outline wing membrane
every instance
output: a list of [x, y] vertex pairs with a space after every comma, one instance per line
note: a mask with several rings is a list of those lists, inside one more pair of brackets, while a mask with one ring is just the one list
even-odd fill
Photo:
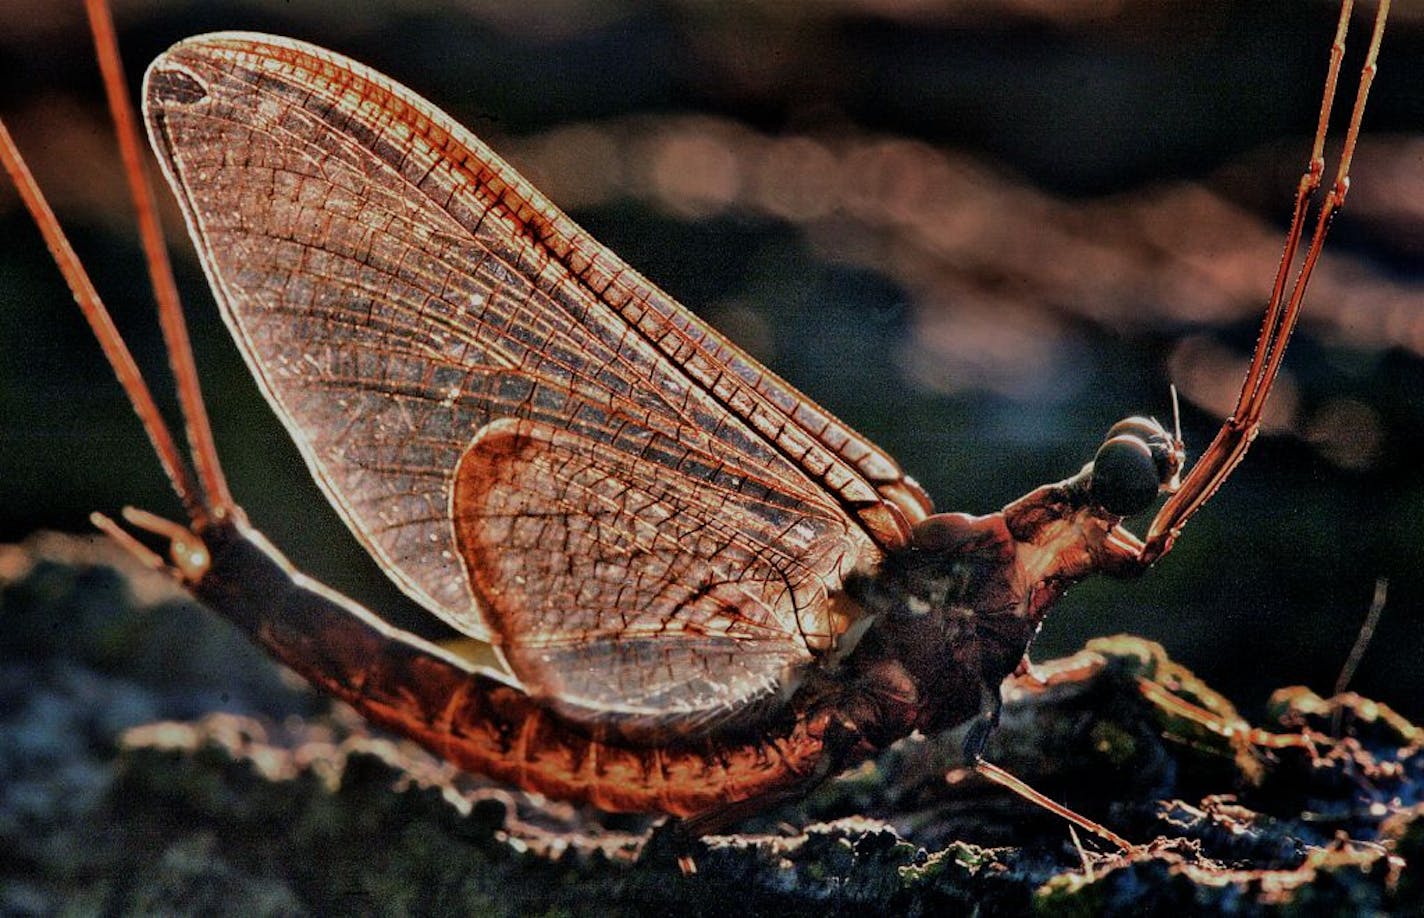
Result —
[[460, 464], [455, 490], [455, 531], [473, 583], [495, 632], [506, 635], [505, 656], [521, 678], [583, 720], [653, 727], [668, 719], [710, 724], [795, 682], [795, 669], [835, 638], [826, 614], [828, 595], [857, 557], [854, 525], [827, 495], [795, 495], [757, 481], [755, 472], [686, 451], [677, 464], [685, 474], [669, 474], [666, 457], [641, 456], [559, 428], [506, 418], [482, 429]]
[[[178, 196], [220, 304], [250, 367], [325, 491], [359, 539], [408, 593], [467, 634], [530, 649], [560, 615], [609, 615], [608, 609], [564, 609], [553, 586], [516, 609], [506, 599], [511, 580], [499, 571], [536, 563], [517, 551], [506, 566], [460, 553], [506, 551], [492, 536], [500, 516], [467, 512], [463, 545], [455, 542], [455, 472], [481, 432], [510, 418], [530, 425], [521, 441], [598, 468], [666, 478], [687, 515], [707, 514], [716, 503], [686, 495], [709, 475], [776, 495], [791, 519], [839, 522], [818, 549], [836, 563], [799, 559], [815, 572], [804, 585], [785, 589], [797, 613], [770, 615], [758, 675], [735, 675], [740, 663], [720, 672], [755, 695], [771, 672], [808, 654], [806, 633], [827, 634], [829, 614], [822, 598], [850, 565], [872, 562], [881, 549], [898, 545], [929, 504], [887, 456], [735, 348], [579, 229], [474, 137], [410, 92], [354, 62], [291, 40], [232, 33], [188, 39], [155, 61], [145, 83], [145, 108], [155, 149]], [[511, 493], [480, 492], [491, 500], [538, 505], [543, 498], [529, 472], [543, 460], [528, 454], [499, 471]], [[774, 552], [784, 533], [767, 524], [741, 533], [751, 554]], [[578, 693], [529, 652], [520, 678]], [[644, 537], [633, 513], [605, 538]], [[594, 511], [568, 499], [561, 510], [571, 520]], [[708, 616], [689, 605], [681, 635]], [[595, 637], [606, 646], [621, 639], [615, 628]], [[503, 611], [487, 623], [480, 604]], [[651, 687], [648, 697], [671, 698], [674, 692]]]

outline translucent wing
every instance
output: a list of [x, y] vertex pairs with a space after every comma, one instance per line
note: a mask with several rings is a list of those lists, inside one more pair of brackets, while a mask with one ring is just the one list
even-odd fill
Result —
[[857, 559], [853, 525], [835, 503], [813, 490], [757, 481], [759, 473], [673, 443], [681, 474], [668, 474], [674, 458], [651, 449], [636, 453], [537, 422], [501, 420], [484, 427], [460, 464], [455, 489], [455, 531], [473, 583], [513, 669], [575, 716], [628, 726], [655, 726], [664, 719], [716, 721], [751, 699], [770, 696], [791, 680], [787, 673], [832, 643], [827, 594]]
[[[530, 689], [613, 704], [610, 694], [588, 690], [592, 677], [561, 677], [562, 667], [607, 663], [641, 710], [679, 704], [675, 678], [632, 684], [658, 645], [703, 667], [705, 679], [724, 686], [716, 705], [761, 693], [833, 629], [826, 601], [846, 570], [899, 543], [929, 503], [888, 457], [731, 345], [589, 237], [470, 134], [402, 86], [330, 52], [286, 39], [234, 33], [189, 38], [156, 60], [145, 79], [145, 107], [151, 138], [178, 197], [226, 319], [252, 371], [325, 491], [358, 538], [408, 593], [461, 630], [512, 648], [511, 663]], [[748, 558], [747, 577], [792, 577], [776, 597], [746, 584], [755, 633], [715, 624], [718, 615], [743, 603], [705, 598], [685, 604], [651, 588], [660, 571], [721, 579], [733, 591], [737, 572], [715, 551], [679, 559], [646, 525], [661, 512], [677, 518], [673, 532], [711, 532], [719, 512], [752, 507], [732, 494], [777, 505], [777, 514], [744, 513], [727, 535]], [[517, 590], [534, 571], [652, 539], [628, 571], [646, 590], [615, 594], [561, 582]], [[560, 554], [502, 543], [516, 520], [553, 513], [572, 539]], [[607, 496], [588, 480], [601, 472], [659, 507], [606, 516], [599, 508]], [[635, 601], [651, 601], [647, 615], [666, 621], [658, 638], [644, 623], [619, 630], [613, 623]], [[488, 473], [492, 484], [455, 490], [460, 468]], [[581, 634], [592, 648], [571, 660], [556, 650]], [[755, 650], [727, 663], [726, 641]], [[803, 542], [782, 542], [800, 527], [816, 531]], [[537, 477], [557, 465], [569, 473], [548, 483]], [[714, 480], [723, 498], [698, 494]]]

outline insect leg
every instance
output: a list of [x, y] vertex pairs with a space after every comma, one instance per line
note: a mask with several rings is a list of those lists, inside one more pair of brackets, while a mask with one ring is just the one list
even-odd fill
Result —
[[1206, 503], [1237, 466], [1257, 434], [1264, 405], [1280, 369], [1286, 346], [1298, 319], [1308, 284], [1320, 255], [1332, 217], [1343, 204], [1349, 187], [1349, 171], [1370, 86], [1377, 70], [1377, 59], [1390, 1], [1381, 0], [1375, 16], [1373, 30], [1333, 184], [1325, 194], [1294, 282], [1288, 281], [1306, 230], [1310, 199], [1320, 187], [1325, 168], [1323, 149], [1354, 0], [1343, 1], [1331, 55], [1310, 163], [1298, 186], [1293, 213], [1261, 332], [1235, 408], [1209, 446], [1153, 520], [1136, 562], [1143, 568], [1168, 552], [1188, 519]]
[[981, 713], [970, 726], [964, 742], [964, 756], [977, 773], [1050, 812], [1126, 851], [1135, 847], [1128, 841], [1100, 824], [1049, 798], [1006, 770], [986, 760], [983, 755], [989, 739], [999, 722], [1003, 706], [1002, 694], [998, 685], [982, 687]]
[[978, 757], [973, 764], [977, 773], [1075, 825], [1109, 842], [1125, 852], [1135, 850], [1133, 844], [1100, 824], [1060, 804], [1033, 788], [1025, 782], [1000, 767]]

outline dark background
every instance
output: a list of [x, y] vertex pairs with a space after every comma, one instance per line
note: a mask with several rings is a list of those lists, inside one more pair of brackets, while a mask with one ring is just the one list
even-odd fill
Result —
[[[481, 135], [614, 250], [898, 459], [948, 509], [984, 512], [1079, 469], [1112, 421], [1135, 412], [1169, 416], [1168, 383], [1183, 390], [1183, 429], [1194, 455], [1211, 438], [1256, 332], [1295, 182], [1305, 162], [1335, 13], [1333, 3], [1123, 2], [1099, 19], [1101, 4], [828, 2], [818, 3], [450, 3], [430, 7], [396, 3], [120, 3], [119, 28], [134, 87], [145, 62], [176, 39], [231, 27], [290, 33], [351, 55], [413, 87]], [[1131, 630], [1154, 638], [1251, 712], [1275, 686], [1300, 682], [1328, 692], [1354, 640], [1378, 577], [1390, 578], [1389, 605], [1353, 686], [1416, 717], [1424, 715], [1420, 554], [1424, 541], [1424, 269], [1424, 35], [1419, 4], [1400, 4], [1387, 36], [1347, 209], [1339, 218], [1286, 370], [1279, 413], [1234, 478], [1190, 526], [1176, 551], [1138, 582], [1086, 582], [1061, 601], [1034, 653], [1040, 658], [1074, 649], [1088, 636]], [[6, 188], [0, 197], [0, 541], [45, 527], [88, 533], [87, 512], [130, 504], [178, 515], [134, 418], [30, 225]], [[0, 10], [0, 104], [144, 365], [165, 389], [167, 377], [79, 11], [10, 0]], [[235, 492], [255, 522], [306, 571], [381, 610], [405, 604], [331, 513], [244, 370], [184, 241], [177, 256], [210, 407]], [[1373, 6], [1357, 13], [1345, 82], [1350, 95]]]

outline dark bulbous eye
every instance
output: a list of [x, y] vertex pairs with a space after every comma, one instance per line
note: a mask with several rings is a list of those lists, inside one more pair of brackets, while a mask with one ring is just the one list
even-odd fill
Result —
[[1123, 436], [1135, 437], [1148, 448], [1156, 465], [1159, 482], [1167, 481], [1176, 471], [1181, 460], [1173, 437], [1154, 419], [1138, 416], [1118, 421], [1107, 432], [1105, 442]]
[[1116, 422], [1109, 429], [1104, 439], [1109, 440], [1122, 436], [1133, 436], [1146, 443], [1150, 443], [1153, 439], [1165, 437], [1167, 433], [1160, 423], [1150, 418], [1139, 416], [1134, 416]]
[[1090, 496], [1094, 503], [1111, 513], [1120, 516], [1131, 516], [1145, 510], [1155, 498], [1161, 485], [1157, 461], [1148, 445], [1138, 435], [1120, 434], [1111, 437], [1100, 447], [1095, 456], [1090, 486]]

